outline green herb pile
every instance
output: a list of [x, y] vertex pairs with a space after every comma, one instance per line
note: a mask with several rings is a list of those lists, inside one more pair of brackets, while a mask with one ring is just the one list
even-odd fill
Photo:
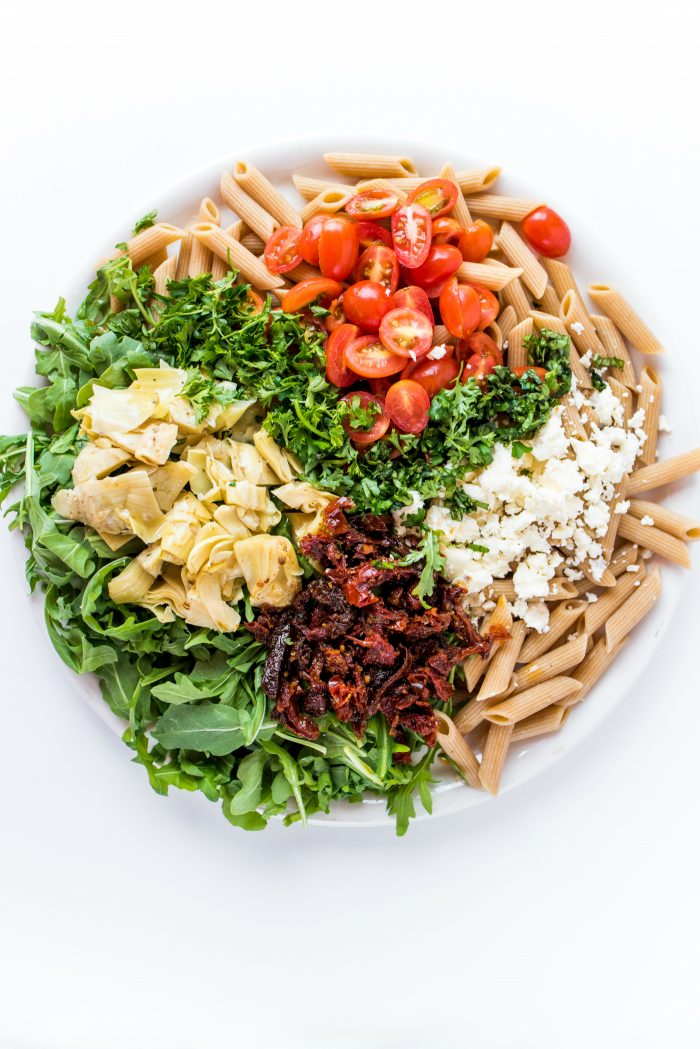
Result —
[[[9, 509], [13, 527], [23, 531], [28, 552], [26, 574], [30, 587], [45, 590], [45, 620], [52, 641], [64, 662], [77, 673], [96, 671], [106, 703], [126, 724], [124, 738], [157, 792], [165, 794], [171, 786], [204, 792], [235, 826], [260, 830], [271, 816], [284, 813], [287, 821], [305, 820], [337, 799], [359, 801], [366, 790], [383, 795], [402, 835], [414, 813], [414, 792], [429, 811], [433, 749], [425, 753], [417, 736], [410, 748], [420, 757], [413, 766], [391, 763], [396, 748], [380, 715], [371, 719], [362, 741], [330, 714], [319, 720], [321, 735], [316, 742], [302, 743], [269, 718], [261, 681], [265, 651], [244, 629], [232, 636], [195, 628], [179, 620], [165, 625], [142, 608], [116, 605], [107, 597], [107, 583], [141, 547], [137, 540], [116, 557], [93, 531], [59, 518], [50, 506], [53, 492], [71, 484], [71, 469], [82, 441], [71, 410], [88, 403], [95, 383], [114, 388], [130, 385], [136, 368], [157, 366], [160, 360], [190, 369], [186, 393], [202, 418], [214, 398], [224, 399], [220, 379], [237, 383], [236, 396], [254, 396], [268, 411], [264, 426], [301, 460], [306, 478], [317, 486], [351, 496], [358, 508], [381, 512], [411, 501], [414, 490], [427, 499], [444, 491], [457, 513], [473, 508], [456, 485], [464, 470], [489, 462], [495, 441], [528, 438], [546, 420], [555, 397], [568, 388], [568, 341], [550, 333], [531, 345], [532, 364], [544, 364], [549, 370], [544, 384], [531, 372], [516, 385], [509, 369], [499, 368], [483, 391], [473, 382], [439, 394], [433, 402], [430, 425], [421, 437], [392, 438], [359, 455], [348, 441], [342, 422], [351, 410], [324, 377], [323, 333], [269, 307], [254, 314], [246, 286], [202, 277], [170, 284], [168, 299], [154, 297], [152, 276], [146, 267], [135, 274], [127, 257], [118, 258], [101, 269], [73, 320], [61, 300], [52, 313], [38, 314], [32, 327], [40, 387], [21, 387], [15, 395], [29, 417], [31, 433], [0, 438], [0, 500], [23, 482], [20, 498]], [[430, 533], [421, 547], [426, 566], [421, 595], [432, 594], [432, 572], [440, 567], [439, 549]], [[124, 307], [117, 314], [110, 311], [110, 295]]]

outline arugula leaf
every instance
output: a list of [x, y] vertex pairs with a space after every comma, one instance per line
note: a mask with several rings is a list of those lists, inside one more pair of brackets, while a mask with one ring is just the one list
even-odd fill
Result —
[[430, 784], [434, 781], [430, 769], [436, 755], [437, 748], [431, 748], [411, 770], [408, 780], [398, 788], [389, 794], [387, 804], [388, 811], [396, 816], [396, 836], [402, 836], [406, 833], [410, 820], [416, 816], [413, 794], [417, 791], [424, 808], [428, 813], [432, 813], [432, 796], [430, 792]]
[[135, 222], [133, 229], [133, 235], [136, 235], [142, 231], [154, 225], [157, 218], [157, 210], [155, 209], [146, 214]]
[[239, 712], [231, 706], [205, 701], [196, 706], [182, 705], [172, 707], [156, 721], [152, 731], [153, 736], [167, 749], [186, 749], [206, 752], [218, 756], [230, 754], [243, 744]]
[[430, 607], [425, 599], [433, 594], [435, 585], [435, 574], [441, 572], [445, 565], [445, 557], [441, 554], [438, 534], [432, 530], [427, 530], [419, 547], [425, 562], [417, 587], [412, 591], [419, 599], [424, 608]]

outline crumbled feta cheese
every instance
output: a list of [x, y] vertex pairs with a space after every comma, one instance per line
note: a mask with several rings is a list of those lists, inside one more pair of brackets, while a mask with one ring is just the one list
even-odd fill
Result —
[[614, 511], [615, 514], [624, 515], [629, 511], [630, 507], [630, 500], [621, 500], [617, 502]]
[[447, 348], [445, 344], [440, 344], [433, 347], [428, 353], [426, 358], [433, 360], [438, 360], [444, 358], [447, 352]]
[[585, 331], [584, 326], [580, 321], [576, 321], [571, 323], [570, 327], [572, 331], [579, 335], [580, 335]]
[[[589, 349], [582, 355], [581, 359], [581, 363], [584, 368], [591, 368], [593, 352]], [[572, 326], [573, 330], [576, 330], [573, 325]]]
[[598, 601], [598, 595], [592, 592], [587, 592], [586, 597], [589, 603], [594, 603]]
[[635, 573], [640, 571], [640, 567], [636, 564], [632, 564], [626, 567], [626, 571], [630, 573]]
[[671, 432], [671, 428], [666, 418], [663, 414], [659, 416], [658, 425], [658, 430], [661, 432]]
[[578, 636], [578, 632], [574, 632], [568, 635], [567, 636], [567, 641], [573, 641], [577, 640]]
[[655, 395], [651, 394], [649, 398], [649, 403], [654, 403], [655, 399]]
[[640, 580], [635, 580], [633, 584], [634, 587], [637, 587], [641, 585], [640, 582]]
[[654, 519], [648, 515], [644, 515], [640, 520], [640, 524], [646, 526], [654, 526]]
[[[646, 550], [643, 550], [641, 556], [643, 560], [647, 560], [651, 559], [653, 555], [653, 551], [644, 549]], [[636, 549], [636, 544], [635, 547]]]
[[424, 501], [416, 490], [410, 490], [409, 494], [412, 496], [412, 502], [394, 511], [392, 515], [395, 523], [396, 531], [398, 535], [404, 535], [407, 530], [404, 524], [406, 518], [418, 512], [425, 507]]

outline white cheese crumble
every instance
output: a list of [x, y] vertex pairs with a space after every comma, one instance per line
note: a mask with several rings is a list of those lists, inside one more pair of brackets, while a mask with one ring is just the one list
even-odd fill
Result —
[[671, 427], [666, 417], [663, 414], [659, 416], [658, 423], [658, 428], [659, 432], [664, 432], [671, 433]]
[[640, 571], [640, 567], [638, 565], [632, 564], [626, 567], [626, 571], [630, 573], [635, 573]]
[[580, 336], [584, 331], [584, 326], [580, 321], [576, 321], [570, 324], [571, 330]]
[[444, 358], [447, 352], [447, 348], [445, 344], [440, 344], [433, 347], [428, 353], [426, 358], [433, 360], [438, 360]]
[[640, 520], [640, 524], [646, 526], [654, 526], [654, 519], [648, 515], [644, 515]]
[[592, 592], [587, 592], [586, 597], [589, 603], [594, 603], [598, 601], [598, 595]]
[[631, 505], [629, 500], [620, 500], [616, 505], [613, 512], [616, 514], [622, 515], [626, 514], [629, 510]]

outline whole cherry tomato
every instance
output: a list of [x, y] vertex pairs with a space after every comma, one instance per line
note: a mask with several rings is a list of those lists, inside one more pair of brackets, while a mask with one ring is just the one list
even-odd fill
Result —
[[432, 232], [430, 214], [419, 202], [413, 204], [403, 204], [391, 217], [392, 238], [396, 255], [400, 264], [405, 267], [411, 269], [421, 266], [426, 259], [430, 248]]
[[439, 244], [446, 243], [458, 245], [460, 238], [464, 231], [464, 229], [454, 217], [448, 216], [440, 216], [432, 220], [432, 244]]
[[383, 245], [392, 250], [392, 242], [391, 235], [387, 229], [375, 222], [367, 221], [360, 221], [355, 223], [360, 252], [364, 252], [364, 250], [372, 245]]
[[345, 280], [353, 271], [358, 255], [358, 245], [357, 234], [354, 224], [341, 216], [333, 216], [326, 219], [322, 227], [318, 244], [319, 260], [319, 267], [324, 277], [339, 281]]
[[439, 217], [450, 211], [456, 202], [459, 190], [455, 183], [446, 179], [437, 178], [424, 181], [412, 191], [406, 201], [406, 205], [416, 202], [426, 208], [432, 218]]
[[354, 373], [365, 378], [380, 378], [400, 372], [404, 365], [404, 357], [392, 352], [384, 346], [377, 335], [369, 335], [356, 338], [345, 349], [345, 362]]
[[420, 287], [431, 290], [448, 280], [457, 270], [463, 260], [460, 250], [454, 245], [443, 243], [441, 244], [431, 245], [425, 261], [422, 265], [410, 271], [410, 281]]
[[484, 221], [478, 218], [473, 225], [467, 227], [462, 231], [458, 244], [464, 260], [470, 262], [481, 262], [488, 254], [492, 247], [494, 238], [493, 229]]
[[469, 358], [463, 368], [461, 378], [461, 382], [466, 383], [470, 378], [474, 378], [481, 384], [486, 378], [496, 368], [496, 363], [490, 354], [486, 354], [476, 353]]
[[424, 430], [428, 424], [430, 409], [430, 398], [423, 386], [411, 379], [397, 381], [391, 386], [387, 393], [384, 406], [387, 414], [398, 429], [404, 433], [418, 434]]
[[281, 309], [286, 312], [296, 312], [320, 298], [327, 299], [337, 298], [343, 291], [342, 284], [334, 280], [322, 278], [312, 278], [298, 283], [284, 295]]
[[406, 307], [393, 309], [384, 315], [379, 328], [379, 334], [382, 344], [393, 353], [413, 359], [417, 359], [429, 351], [432, 344], [433, 325], [422, 312]]
[[383, 284], [373, 281], [366, 280], [357, 282], [346, 289], [343, 295], [343, 306], [346, 317], [352, 324], [356, 324], [366, 332], [377, 332], [383, 317], [393, 308], [393, 301]]
[[368, 280], [382, 284], [391, 293], [397, 290], [399, 279], [399, 267], [396, 255], [393, 250], [382, 245], [372, 245], [363, 252], [358, 261], [356, 268], [356, 277], [357, 281]]
[[427, 295], [423, 288], [410, 285], [400, 289], [393, 295], [394, 308], [407, 307], [417, 311], [423, 313], [430, 322], [434, 325], [434, 314]]
[[443, 322], [451, 334], [460, 339], [464, 338], [475, 330], [479, 323], [481, 312], [479, 297], [475, 289], [467, 284], [459, 284], [456, 277], [452, 277], [445, 285], [440, 295], [439, 301], [440, 311]]
[[429, 355], [415, 363], [411, 361], [401, 374], [401, 379], [411, 379], [423, 387], [431, 399], [443, 388], [451, 388], [455, 383], [460, 370], [460, 366], [453, 356], [449, 347], [445, 347], [446, 351], [445, 355], [438, 359], [431, 359]]
[[340, 388], [352, 385], [358, 378], [346, 364], [345, 355], [345, 349], [359, 334], [358, 328], [353, 324], [344, 323], [335, 329], [331, 334], [327, 342], [325, 351], [326, 355], [326, 376], [329, 382]]
[[299, 244], [299, 248], [302, 259], [311, 265], [318, 266], [319, 262], [319, 247], [318, 247], [321, 230], [326, 221], [328, 216], [319, 214], [313, 217], [306, 222], [301, 233]]
[[503, 365], [503, 356], [495, 341], [483, 332], [478, 331], [469, 335], [465, 338], [459, 340], [455, 348], [455, 354], [458, 361], [463, 361], [468, 359], [475, 354], [491, 355], [498, 366]]
[[349, 200], [345, 207], [347, 214], [355, 218], [379, 219], [390, 216], [396, 209], [399, 203], [399, 198], [397, 194], [387, 189], [369, 189], [362, 190]]
[[481, 329], [488, 327], [495, 319], [499, 312], [500, 307], [497, 299], [493, 293], [488, 289], [481, 285], [472, 283], [471, 286], [477, 294], [480, 302], [481, 317], [477, 326]]
[[300, 243], [302, 233], [296, 226], [284, 225], [275, 230], [267, 241], [264, 251], [264, 259], [267, 269], [273, 273], [283, 273], [293, 269], [301, 262]]
[[568, 226], [565, 222], [557, 213], [547, 206], [541, 206], [527, 215], [522, 222], [522, 230], [531, 247], [541, 255], [551, 258], [557, 258], [567, 254], [571, 244], [571, 234]]
[[367, 429], [351, 426], [351, 418], [343, 419], [343, 425], [350, 439], [357, 445], [361, 447], [369, 445], [382, 437], [386, 432], [390, 424], [390, 419], [384, 408], [383, 401], [366, 391], [362, 390], [345, 394], [342, 400], [349, 404], [351, 409], [356, 412], [367, 412], [374, 407], [376, 414], [371, 415], [371, 425]]

